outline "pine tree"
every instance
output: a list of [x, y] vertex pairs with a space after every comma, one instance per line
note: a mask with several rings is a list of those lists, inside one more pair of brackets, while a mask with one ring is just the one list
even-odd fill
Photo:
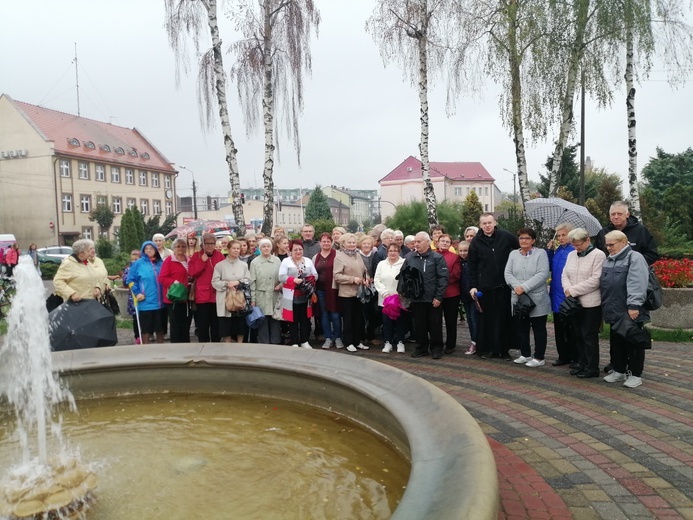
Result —
[[317, 221], [322, 220], [334, 220], [327, 199], [320, 186], [316, 186], [315, 190], [312, 193], [305, 209], [305, 222], [312, 224]]
[[134, 234], [137, 241], [139, 245], [136, 247], [140, 248], [142, 243], [146, 240], [150, 240], [153, 238], [145, 236], [145, 225], [143, 216], [137, 207], [133, 207], [131, 211], [132, 211], [134, 227], [135, 233]]
[[135, 225], [131, 209], [129, 207], [124, 213], [121, 220], [119, 239], [120, 251], [123, 252], [128, 253], [134, 249], [140, 249], [141, 245], [137, 240]]
[[467, 197], [466, 197], [462, 212], [462, 229], [465, 229], [470, 226], [478, 226], [479, 220], [484, 211], [483, 207], [475, 191], [471, 191]]

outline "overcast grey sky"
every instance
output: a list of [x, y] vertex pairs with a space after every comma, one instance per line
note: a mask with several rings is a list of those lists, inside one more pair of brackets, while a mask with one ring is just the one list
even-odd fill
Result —
[[[18, 100], [76, 114], [77, 106], [73, 60], [77, 42], [81, 115], [127, 127], [137, 127], [173, 162], [194, 171], [200, 195], [227, 194], [229, 184], [220, 129], [206, 132], [200, 127], [194, 77], [183, 77], [179, 88], [175, 87], [175, 61], [164, 31], [164, 0], [36, 0], [19, 2], [3, 1], [0, 7], [0, 91]], [[373, 8], [373, 0], [317, 0], [322, 17], [319, 38], [313, 42], [313, 76], [306, 82], [305, 111], [301, 119], [302, 163], [299, 169], [291, 144], [282, 139], [280, 161], [275, 164], [275, 183], [280, 187], [334, 185], [377, 190], [377, 182], [410, 154], [418, 158], [419, 110], [417, 94], [396, 65], [383, 66], [378, 49], [363, 27]], [[481, 94], [462, 94], [454, 117], [446, 118], [444, 85], [439, 84], [430, 95], [430, 159], [436, 161], [479, 161], [496, 179], [501, 191], [512, 192], [512, 175], [502, 169], [515, 170], [513, 143], [499, 116], [496, 86], [490, 82]], [[655, 67], [650, 79], [638, 86], [636, 102], [640, 169], [661, 145], [667, 152], [680, 152], [692, 145], [693, 73], [684, 87], [672, 90], [661, 67]], [[596, 164], [625, 177], [627, 166], [625, 96], [617, 91], [612, 108], [601, 111], [588, 99], [586, 152]], [[232, 108], [232, 133], [238, 149], [242, 187], [262, 185], [263, 144], [259, 133], [248, 140], [239, 109]], [[552, 140], [528, 148], [529, 177], [536, 180], [547, 155], [552, 152]], [[178, 180], [179, 193], [184, 196], [191, 186], [191, 175], [183, 169]], [[228, 22], [220, 28], [226, 45], [235, 39]], [[238, 99], [235, 87], [229, 85], [228, 98], [235, 107]], [[227, 71], [232, 62], [225, 56]]]

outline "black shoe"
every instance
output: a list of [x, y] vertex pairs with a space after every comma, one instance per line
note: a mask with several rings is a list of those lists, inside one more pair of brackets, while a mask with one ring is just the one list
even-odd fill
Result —
[[573, 376], [577, 376], [578, 375], [584, 371], [584, 369], [578, 365], [578, 368], [571, 369], [569, 373], [569, 374]]
[[454, 353], [455, 349], [455, 347], [451, 348], [446, 348], [445, 350], [445, 354], [450, 354]]
[[597, 371], [592, 371], [584, 370], [580, 372], [577, 375], [578, 378], [594, 378], [599, 377], [599, 372]]
[[437, 352], [432, 354], [432, 359], [437, 360], [442, 358], [442, 354], [439, 352]]
[[412, 359], [413, 358], [419, 358], [427, 356], [429, 356], [429, 354], [428, 352], [424, 352], [416, 351], [411, 354]]
[[496, 354], [492, 352], [486, 352], [481, 354], [481, 358], [484, 359], [492, 359], [497, 356], [496, 355]]
[[569, 366], [569, 368], [574, 369], [582, 369], [582, 366], [577, 362], [571, 362]]
[[512, 358], [509, 353], [510, 352], [504, 352], [506, 353], [499, 354], [498, 357], [503, 360], [508, 361], [512, 360]]
[[610, 363], [603, 368], [604, 372], [608, 374], [609, 372], [613, 370], [613, 367], [611, 363]]
[[567, 365], [569, 364], [569, 362], [564, 360], [558, 359], [551, 364], [555, 367]]

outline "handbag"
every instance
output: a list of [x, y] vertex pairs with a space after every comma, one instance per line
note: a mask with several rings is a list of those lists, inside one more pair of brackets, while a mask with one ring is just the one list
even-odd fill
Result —
[[251, 329], [256, 329], [260, 327], [266, 318], [260, 307], [254, 306], [251, 311], [246, 317], [246, 322], [247, 326]]
[[173, 303], [181, 301], [188, 301], [188, 290], [186, 285], [182, 283], [178, 282], [174, 282], [169, 288], [166, 295], [166, 298]]
[[225, 303], [227, 311], [232, 312], [239, 312], [243, 311], [246, 307], [246, 299], [243, 290], [239, 289], [228, 289], [225, 298]]
[[272, 318], [279, 321], [283, 320], [283, 311], [282, 296], [281, 294], [276, 298], [273, 310]]
[[115, 296], [110, 288], [107, 288], [105, 292], [100, 296], [99, 301], [101, 304], [113, 314], [116, 315], [120, 314], [120, 310], [118, 302]]
[[57, 294], [53, 293], [46, 300], [46, 308], [49, 313], [55, 309], [63, 303], [64, 299]]
[[524, 292], [523, 294], [519, 295], [517, 300], [513, 307], [513, 316], [517, 319], [526, 319], [530, 317], [530, 313], [536, 306], [532, 299]]
[[357, 293], [357, 297], [362, 304], [366, 304], [369, 303], [376, 293], [374, 288], [371, 286], [362, 284], [358, 286]]
[[575, 297], [570, 296], [566, 297], [559, 307], [559, 313], [567, 317], [571, 317], [577, 314], [582, 308], [579, 299]]

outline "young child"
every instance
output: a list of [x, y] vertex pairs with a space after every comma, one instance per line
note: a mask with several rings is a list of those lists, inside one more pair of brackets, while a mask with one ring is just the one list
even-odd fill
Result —
[[467, 321], [471, 338], [471, 343], [465, 354], [471, 355], [476, 353], [476, 343], [478, 332], [478, 319], [479, 321], [478, 311], [471, 297], [470, 292], [471, 287], [470, 284], [468, 259], [469, 249], [469, 243], [466, 241], [461, 241], [458, 246], [458, 251], [462, 264], [462, 269], [460, 281], [461, 287], [461, 297], [464, 307]]
[[[133, 330], [135, 338], [135, 344], [140, 344], [141, 342], [137, 319], [133, 316], [136, 314], [131, 290], [129, 291], [128, 296], [127, 310], [129, 315], [133, 317]], [[130, 257], [131, 263], [127, 266], [126, 266], [123, 272], [122, 279], [124, 287], [128, 288], [126, 280], [128, 276], [130, 268], [134, 262], [140, 259], [142, 253], [138, 250], [133, 250]]]

